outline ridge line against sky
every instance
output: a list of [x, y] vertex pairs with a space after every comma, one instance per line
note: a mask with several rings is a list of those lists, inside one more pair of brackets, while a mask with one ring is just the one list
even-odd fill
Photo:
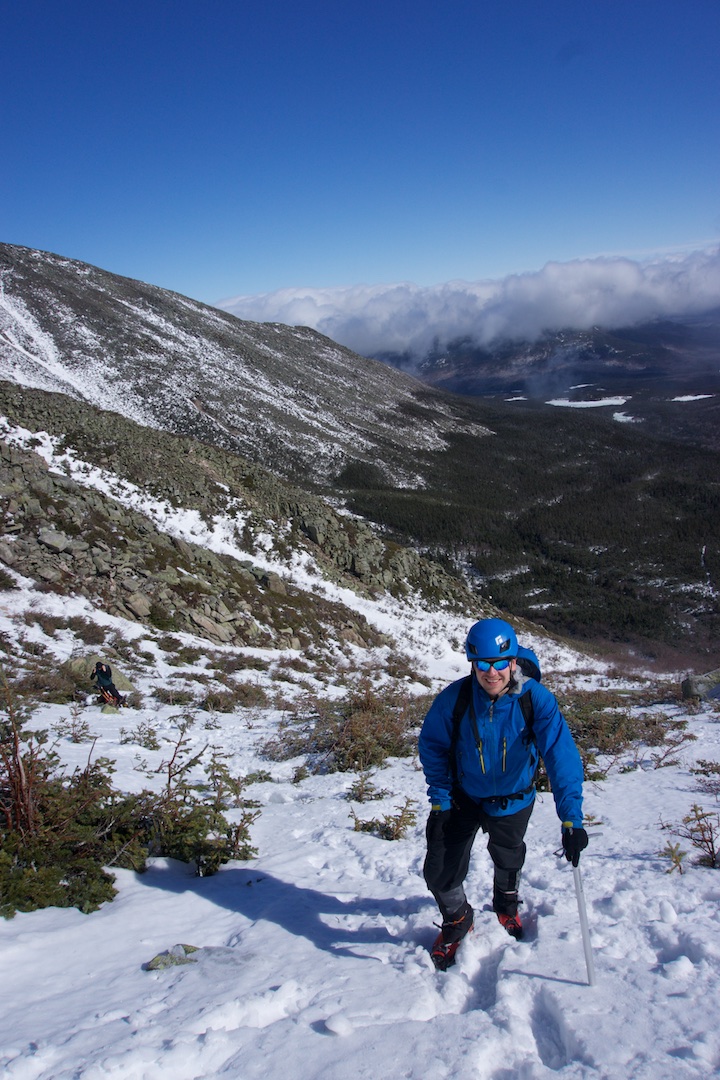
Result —
[[589, 264], [588, 252], [632, 260], [635, 254], [710, 248], [720, 242], [720, 141], [715, 136], [720, 108], [720, 6], [716, 0], [586, 0], [556, 0], [552, 7], [533, 0], [460, 0], [446, 8], [431, 0], [370, 0], [351, 2], [270, 0], [265, 5], [191, 0], [98, 4], [93, 0], [27, 0], [4, 10], [0, 52], [4, 168], [0, 173], [0, 239], [80, 260], [211, 303], [219, 296], [267, 294], [308, 283], [331, 288], [361, 282], [403, 282], [506, 281], [536, 267]]

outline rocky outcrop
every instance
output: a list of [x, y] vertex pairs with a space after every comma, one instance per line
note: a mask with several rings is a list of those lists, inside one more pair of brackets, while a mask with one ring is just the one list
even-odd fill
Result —
[[118, 667], [115, 659], [114, 650], [109, 650], [108, 655], [96, 653], [85, 656], [73, 657], [66, 661], [64, 665], [74, 677], [78, 685], [87, 684], [88, 693], [92, 692], [93, 684], [90, 678], [97, 662], [110, 663], [113, 683], [122, 694], [135, 692], [136, 688]]
[[[85, 596], [112, 614], [167, 630], [184, 630], [221, 644], [298, 648], [324, 637], [329, 622], [341, 638], [360, 646], [383, 643], [383, 637], [341, 604], [309, 596], [282, 576], [255, 564], [250, 557], [242, 562], [162, 531], [144, 514], [128, 509], [112, 497], [48, 468], [42, 456], [0, 441], [0, 503], [4, 512], [0, 535], [0, 563], [56, 592]], [[180, 437], [142, 427], [122, 418], [58, 395], [0, 384], [0, 403], [11, 424], [61, 437], [78, 457], [147, 492], [148, 497], [198, 514], [210, 523], [217, 516], [242, 518], [246, 551], [270, 543], [273, 557], [290, 564], [302, 551], [310, 555], [325, 577], [366, 596], [386, 591], [402, 596], [411, 592], [467, 609], [474, 601], [463, 585], [414, 551], [382, 539], [367, 523], [336, 511], [321, 497], [298, 491], [236, 455]]]
[[58, 592], [84, 596], [101, 605], [109, 613], [165, 629], [186, 630], [219, 643], [268, 644], [273, 640], [272, 626], [261, 626], [251, 613], [247, 585], [248, 576], [255, 585], [263, 575], [246, 575], [245, 569], [183, 540], [175, 540], [158, 531], [148, 518], [66, 478], [50, 473], [41, 458], [0, 442], [0, 495], [4, 504], [4, 534], [0, 542], [0, 560], [11, 569]]
[[684, 699], [720, 699], [720, 669], [716, 669], [710, 672], [699, 675], [689, 675], [681, 684], [681, 691]]

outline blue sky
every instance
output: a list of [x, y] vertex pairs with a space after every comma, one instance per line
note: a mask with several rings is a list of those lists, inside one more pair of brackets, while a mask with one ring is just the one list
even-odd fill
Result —
[[1, 137], [0, 240], [58, 252], [204, 300], [297, 287], [409, 282], [425, 286], [457, 279], [474, 281], [539, 270], [547, 263], [605, 255], [645, 256], [710, 247], [720, 237], [720, 6], [716, 0], [457, 0], [445, 6], [434, 0], [324, 0], [245, 2], [25, 0], [4, 6], [0, 42]]

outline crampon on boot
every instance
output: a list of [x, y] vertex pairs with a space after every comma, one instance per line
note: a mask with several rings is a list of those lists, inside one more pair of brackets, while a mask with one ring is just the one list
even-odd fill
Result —
[[461, 941], [473, 928], [473, 909], [466, 901], [462, 908], [456, 913], [442, 923], [441, 930], [430, 951], [432, 961], [437, 970], [445, 971], [455, 963], [455, 955]]
[[521, 940], [524, 932], [520, 918], [519, 913], [512, 915], [497, 913], [497, 917], [500, 923], [510, 936], [517, 940]]
[[494, 887], [493, 898], [493, 908], [500, 923], [510, 936], [519, 941], [523, 936], [523, 928], [518, 909], [522, 902], [519, 898], [517, 888], [502, 891], [496, 880]]

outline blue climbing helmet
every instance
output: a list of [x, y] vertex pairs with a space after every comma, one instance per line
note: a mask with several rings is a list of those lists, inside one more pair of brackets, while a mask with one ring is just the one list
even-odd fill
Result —
[[478, 621], [471, 627], [466, 639], [465, 647], [467, 659], [471, 662], [478, 659], [495, 659], [516, 658], [518, 654], [518, 644], [516, 635], [512, 627], [506, 621], [496, 618], [489, 618]]

